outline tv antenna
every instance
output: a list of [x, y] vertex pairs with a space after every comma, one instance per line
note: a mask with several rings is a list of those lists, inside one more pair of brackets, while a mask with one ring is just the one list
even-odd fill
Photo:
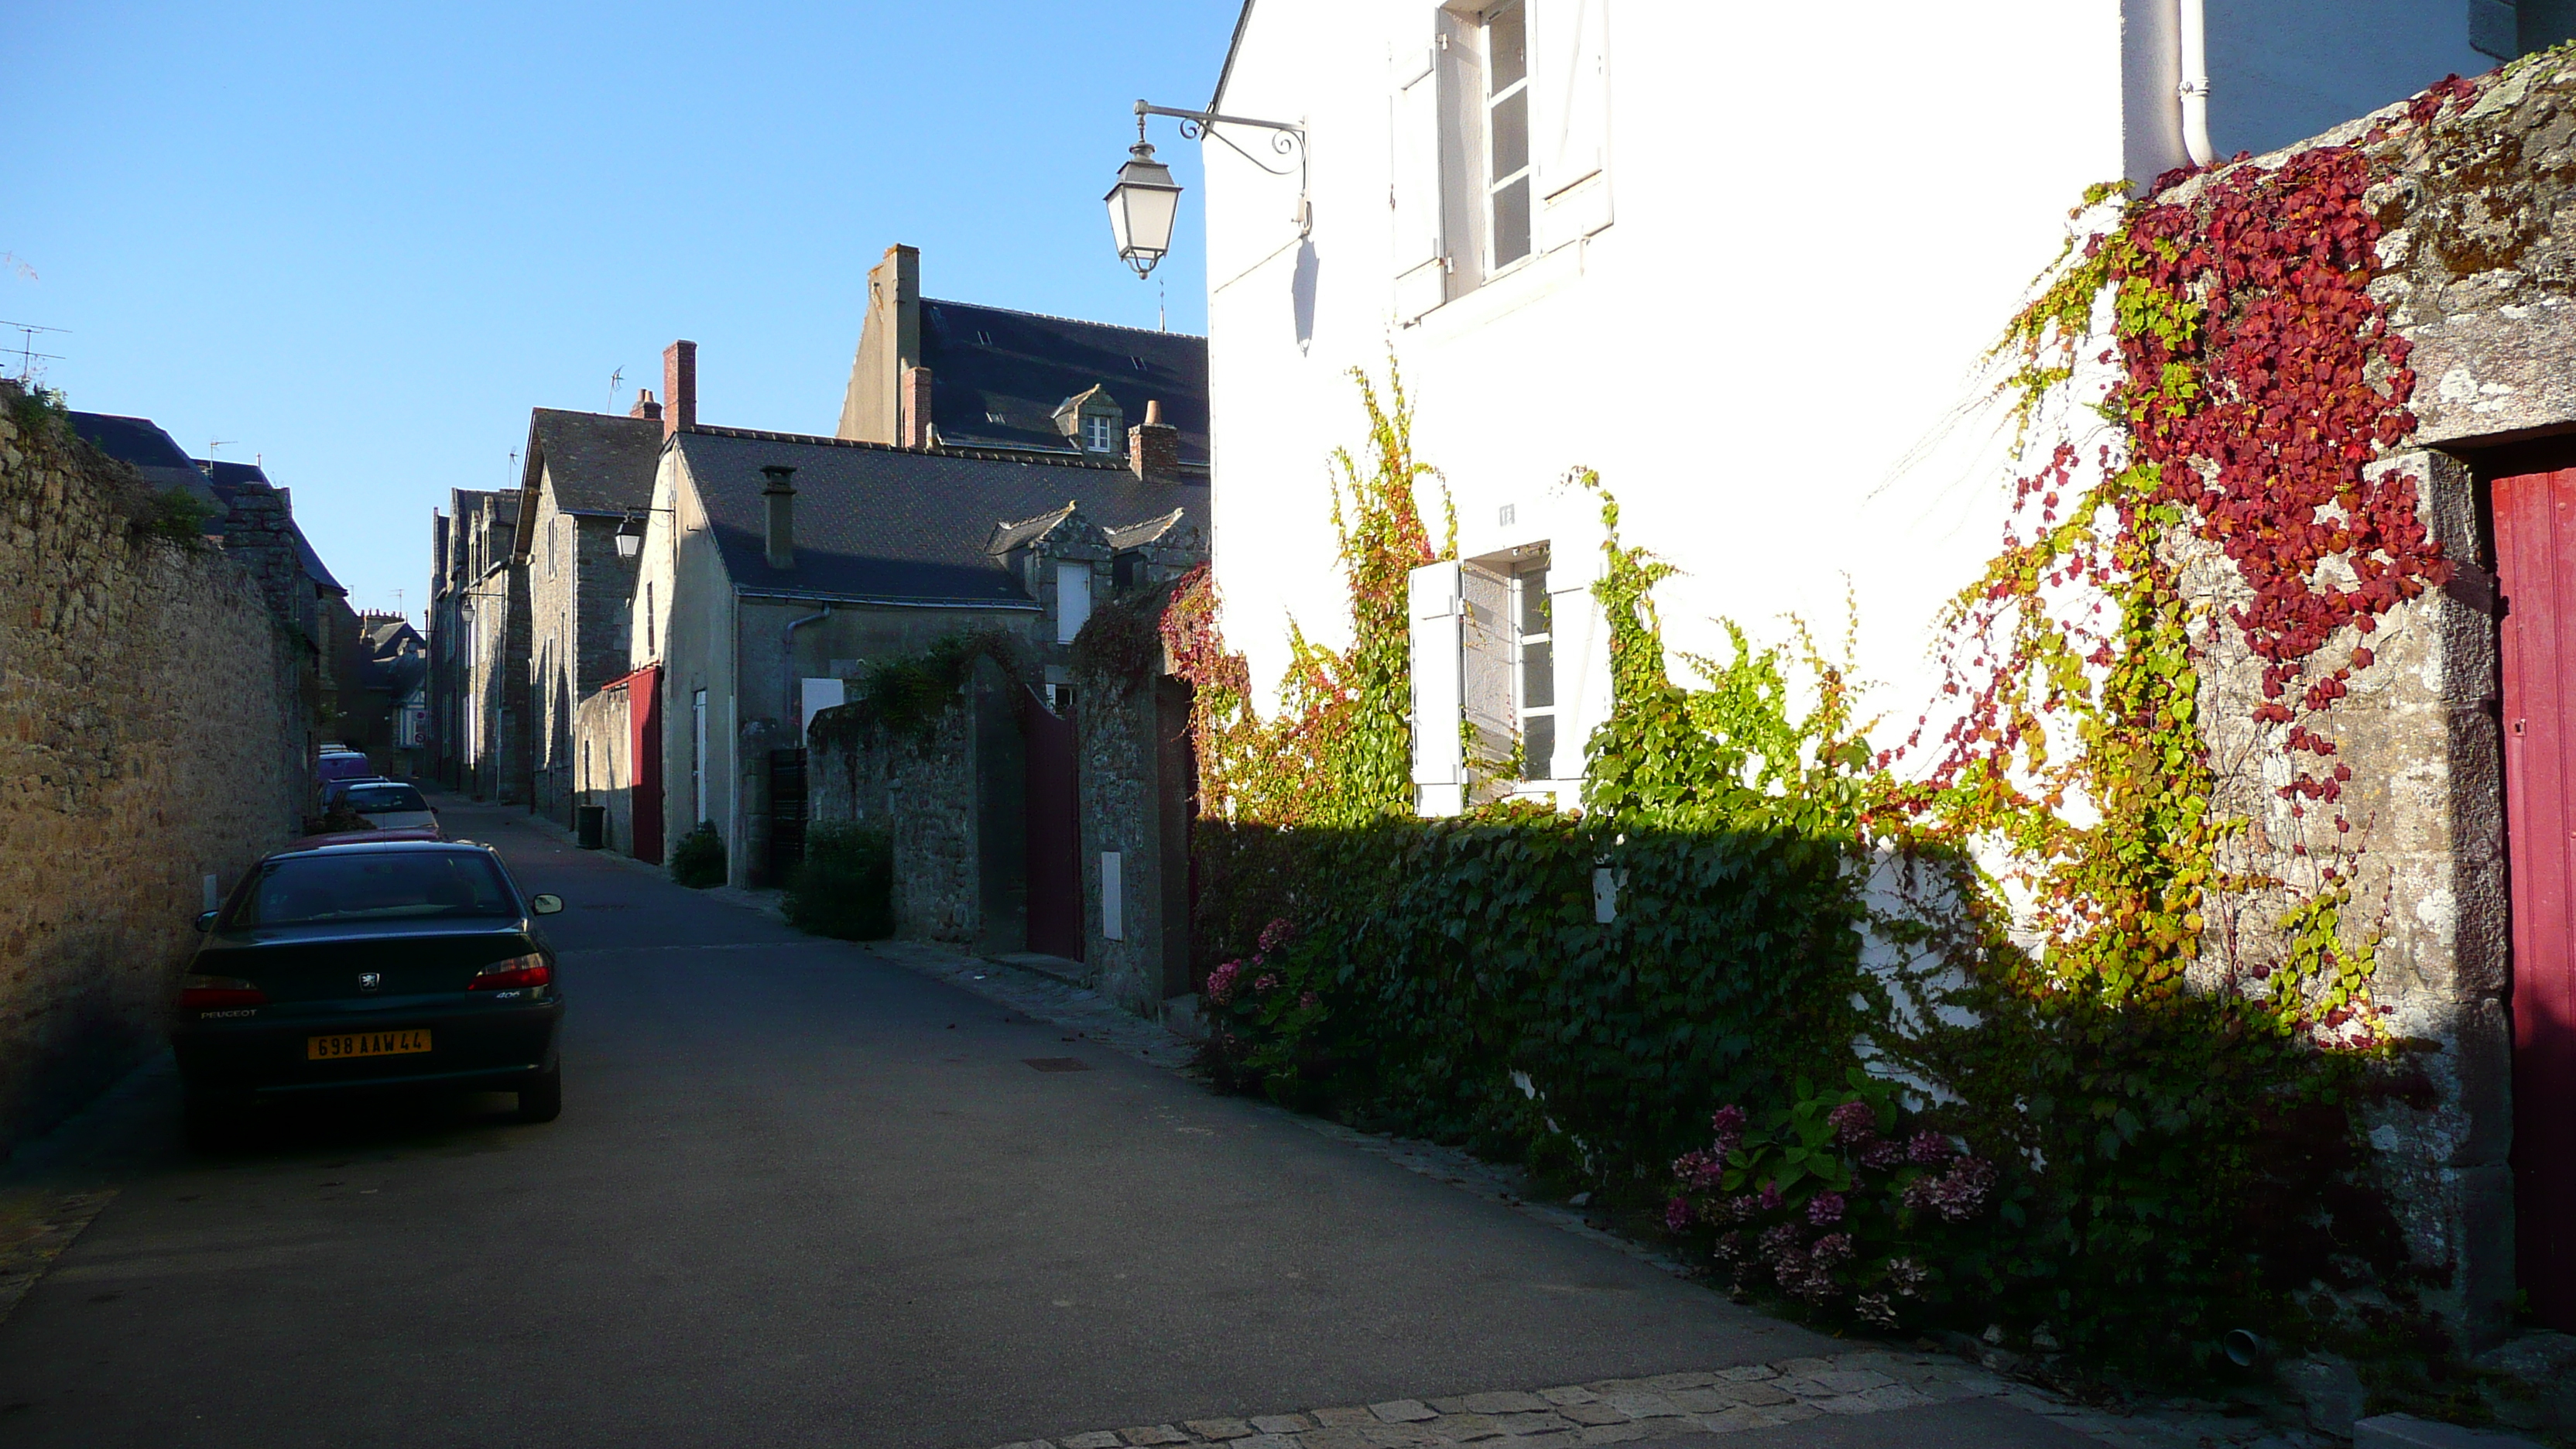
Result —
[[63, 360], [59, 355], [42, 353], [35, 350], [33, 339], [37, 334], [55, 334], [68, 335], [69, 329], [59, 328], [0, 320], [0, 326], [18, 330], [22, 333], [22, 346], [14, 351], [22, 358], [17, 378], [22, 384], [32, 382], [36, 370], [33, 365], [37, 361]]
[[610, 402], [608, 411], [612, 414], [617, 413], [617, 401], [622, 388], [623, 371], [621, 366], [613, 371], [609, 383]]
[[207, 460], [211, 465], [215, 460], [215, 452], [222, 447], [236, 445], [238, 440], [210, 440], [207, 446]]

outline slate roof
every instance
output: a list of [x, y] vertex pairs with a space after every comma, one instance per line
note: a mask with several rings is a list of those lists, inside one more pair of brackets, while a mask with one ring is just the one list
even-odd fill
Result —
[[[1208, 487], [1197, 482], [1147, 484], [1120, 465], [950, 450], [907, 450], [871, 443], [701, 426], [675, 438], [734, 584], [747, 591], [831, 598], [1027, 605], [1029, 597], [1003, 559], [987, 548], [999, 524], [1050, 518], [1072, 502], [1092, 523], [1123, 528], [1179, 510], [1192, 525], [1207, 527]], [[766, 564], [762, 466], [794, 466], [797, 568], [778, 572]]]
[[659, 420], [543, 408], [532, 409], [526, 480], [532, 490], [542, 468], [551, 474], [559, 508], [566, 512], [617, 515], [649, 507], [663, 439], [663, 425]]
[[71, 412], [70, 419], [76, 432], [102, 453], [132, 465], [147, 484], [162, 492], [174, 486], [183, 488], [220, 513], [226, 504], [196, 464], [164, 430], [147, 418], [79, 412]]
[[1023, 449], [1083, 456], [1052, 420], [1064, 401], [1097, 385], [1116, 401], [1130, 426], [1143, 421], [1148, 401], [1160, 401], [1164, 421], [1177, 429], [1180, 461], [1201, 468], [1209, 461], [1206, 338], [924, 298], [921, 306], [921, 363], [932, 372], [931, 414], [941, 442], [950, 447]]

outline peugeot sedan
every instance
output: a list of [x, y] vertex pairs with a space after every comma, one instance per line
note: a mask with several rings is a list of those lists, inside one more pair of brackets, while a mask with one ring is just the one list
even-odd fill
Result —
[[183, 980], [172, 1037], [194, 1136], [217, 1137], [251, 1103], [297, 1095], [407, 1088], [516, 1091], [521, 1121], [550, 1122], [560, 1111], [561, 1069], [555, 1041], [563, 1010], [555, 956], [536, 920], [563, 908], [555, 895], [525, 895], [490, 848], [464, 843], [389, 841], [285, 851], [259, 862], [220, 910], [199, 917], [203, 938]]

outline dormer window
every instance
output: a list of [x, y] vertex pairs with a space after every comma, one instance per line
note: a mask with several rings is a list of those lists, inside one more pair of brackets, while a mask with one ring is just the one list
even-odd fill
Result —
[[1054, 422], [1061, 435], [1076, 448], [1087, 453], [1110, 453], [1116, 451], [1123, 436], [1124, 415], [1117, 402], [1107, 394], [1104, 386], [1096, 385], [1064, 400], [1054, 412]]

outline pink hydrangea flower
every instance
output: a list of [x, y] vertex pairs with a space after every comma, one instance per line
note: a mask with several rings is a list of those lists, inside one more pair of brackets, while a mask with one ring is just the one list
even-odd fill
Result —
[[1828, 1116], [1828, 1122], [1835, 1130], [1837, 1140], [1846, 1145], [1855, 1144], [1874, 1131], [1875, 1118], [1873, 1111], [1866, 1103], [1855, 1101], [1838, 1105]]
[[1846, 1206], [1845, 1199], [1839, 1194], [1828, 1191], [1819, 1193], [1809, 1202], [1807, 1213], [1808, 1221], [1815, 1226], [1828, 1226], [1840, 1221], [1844, 1214]]
[[1669, 1199], [1665, 1213], [1665, 1220], [1668, 1230], [1677, 1233], [1685, 1231], [1691, 1226], [1695, 1216], [1688, 1200], [1684, 1197], [1677, 1195]]
[[1241, 969], [1240, 961], [1226, 961], [1210, 971], [1205, 984], [1205, 994], [1210, 1002], [1220, 1005], [1227, 1003], [1233, 995]]

